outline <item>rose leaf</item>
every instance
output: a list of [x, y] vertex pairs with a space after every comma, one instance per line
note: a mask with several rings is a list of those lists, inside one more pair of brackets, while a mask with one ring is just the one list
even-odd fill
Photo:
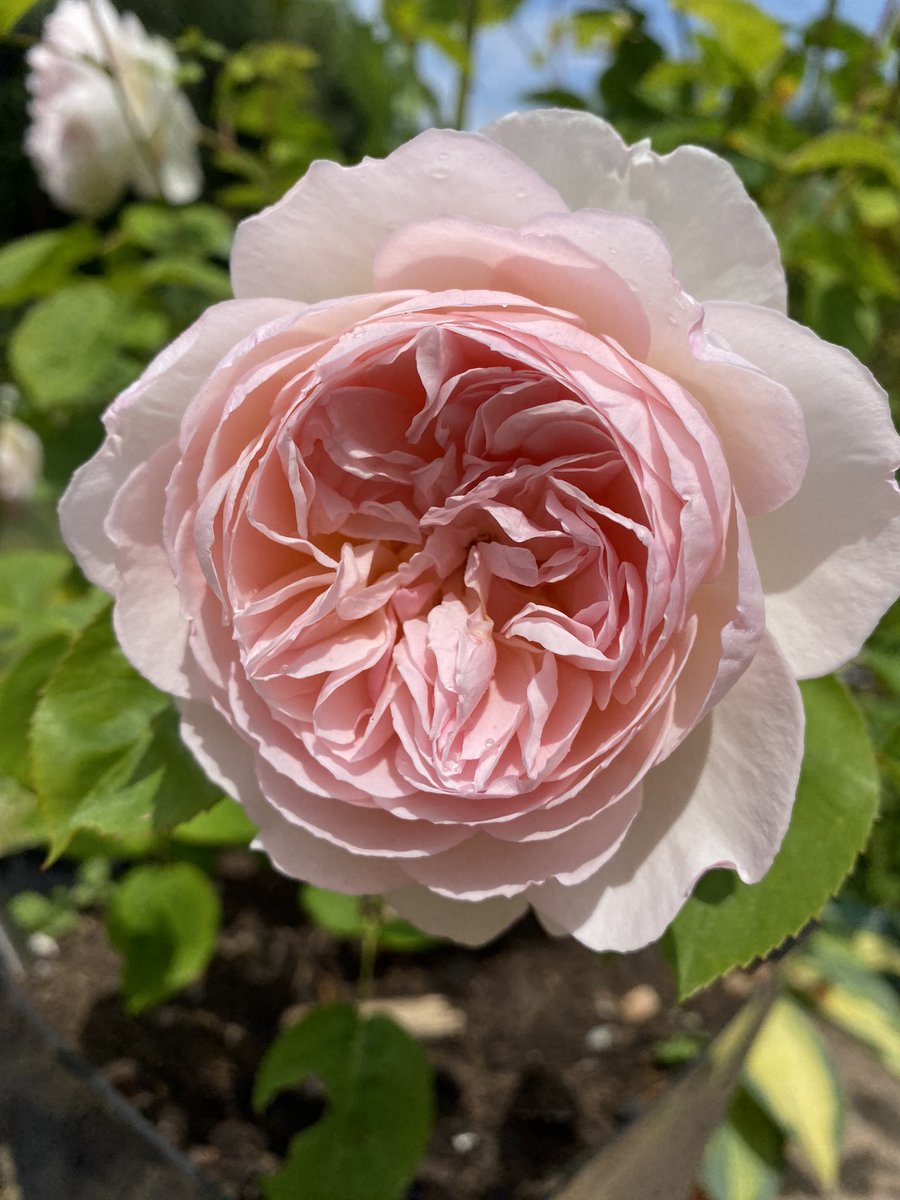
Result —
[[865, 844], [878, 807], [879, 781], [875, 755], [859, 710], [845, 687], [831, 676], [801, 684], [806, 716], [805, 754], [796, 802], [789, 830], [771, 869], [758, 884], [746, 885], [732, 872], [717, 869], [704, 876], [665, 936], [662, 946], [675, 972], [680, 998], [684, 998], [735, 966], [744, 965], [778, 947], [818, 915], [831, 896], [837, 892]]
[[125, 875], [112, 894], [107, 913], [107, 928], [111, 942], [123, 957], [123, 989], [129, 1011], [135, 1013], [161, 1001], [196, 980], [204, 971], [213, 953], [221, 919], [221, 904], [214, 886], [200, 869], [187, 862], [163, 865], [147, 864], [136, 867]]
[[284, 1167], [262, 1184], [268, 1200], [293, 1200], [301, 1194], [305, 1200], [394, 1200], [402, 1194], [425, 1150], [432, 1122], [433, 1094], [431, 1074], [422, 1047], [394, 1022], [379, 1014], [366, 1019], [345, 1004], [317, 1008], [276, 1040], [265, 1055], [256, 1080], [253, 1105], [260, 1112], [277, 1096], [312, 1075], [324, 1085], [329, 1105], [319, 1121], [293, 1138]]
[[739, 1088], [732, 1102], [728, 1116], [711, 1138], [705, 1151], [700, 1180], [705, 1193], [713, 1200], [771, 1200], [778, 1193], [783, 1167], [783, 1135], [779, 1127], [744, 1088]]
[[169, 698], [143, 679], [129, 664], [116, 643], [107, 610], [82, 631], [49, 679], [34, 712], [30, 730], [33, 778], [50, 844], [51, 861], [64, 851], [76, 833], [84, 829], [112, 837], [166, 831], [213, 805], [222, 793], [207, 781], [178, 736], [178, 715]]

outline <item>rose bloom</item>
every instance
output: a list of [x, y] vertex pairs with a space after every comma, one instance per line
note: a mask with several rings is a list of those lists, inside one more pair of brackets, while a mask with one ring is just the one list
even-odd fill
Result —
[[178, 205], [196, 199], [202, 189], [202, 177], [197, 156], [198, 122], [189, 101], [177, 86], [178, 62], [168, 41], [150, 36], [134, 13], [119, 14], [108, 0], [62, 0], [44, 24], [42, 41], [28, 52], [31, 123], [24, 144], [45, 189], [60, 209], [92, 217], [100, 216], [113, 207], [129, 187], [145, 198], [161, 197]]
[[0, 416], [0, 503], [15, 505], [23, 504], [30, 500], [40, 477], [43, 464], [43, 449], [39, 437], [31, 428], [14, 418]]
[[185, 740], [211, 777], [246, 807], [274, 864], [289, 875], [348, 893], [386, 893], [393, 907], [426, 929], [473, 943], [492, 937], [531, 905], [545, 925], [599, 949], [633, 949], [661, 935], [704, 870], [725, 865], [756, 882], [770, 866], [789, 821], [803, 750], [803, 712], [796, 679], [832, 671], [854, 654], [900, 587], [900, 498], [891, 473], [900, 456], [884, 393], [848, 351], [826, 344], [785, 316], [785, 283], [773, 234], [727, 164], [695, 146], [661, 157], [589, 115], [552, 111], [509, 116], [479, 134], [427, 131], [388, 157], [349, 168], [319, 161], [281, 202], [240, 226], [233, 254], [234, 300], [209, 309], [107, 412], [107, 442], [75, 478], [63, 503], [63, 531], [89, 577], [116, 597], [115, 628], [132, 663], [179, 702]]

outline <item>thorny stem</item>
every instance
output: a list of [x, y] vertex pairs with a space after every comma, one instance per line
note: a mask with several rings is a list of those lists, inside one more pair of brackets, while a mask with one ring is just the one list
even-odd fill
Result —
[[464, 58], [459, 73], [455, 106], [454, 125], [456, 129], [462, 130], [466, 124], [473, 72], [473, 64], [474, 48], [479, 16], [480, 0], [466, 0], [463, 37]]

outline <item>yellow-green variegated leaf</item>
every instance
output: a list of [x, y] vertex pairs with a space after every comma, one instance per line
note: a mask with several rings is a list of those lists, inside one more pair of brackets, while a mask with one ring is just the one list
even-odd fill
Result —
[[740, 1087], [733, 1100], [727, 1119], [716, 1130], [706, 1148], [700, 1174], [700, 1183], [711, 1200], [773, 1200], [778, 1191], [783, 1163], [783, 1136], [780, 1129], [747, 1091]]
[[797, 1143], [822, 1188], [832, 1188], [838, 1177], [843, 1125], [843, 1106], [840, 1088], [829, 1054], [810, 1017], [793, 1001], [782, 997], [777, 1001], [752, 1047], [745, 1063], [745, 1081], [750, 1091], [787, 1135]]

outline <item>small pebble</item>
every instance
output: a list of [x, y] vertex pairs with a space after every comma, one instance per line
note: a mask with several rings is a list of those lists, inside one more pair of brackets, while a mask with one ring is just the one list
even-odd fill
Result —
[[617, 1032], [614, 1026], [607, 1024], [600, 1024], [590, 1029], [585, 1038], [585, 1045], [591, 1052], [601, 1053], [612, 1048], [617, 1039]]
[[156, 1025], [165, 1029], [173, 1027], [176, 1023], [178, 1018], [177, 1010], [173, 1006], [167, 1005], [161, 1005], [154, 1010], [153, 1017]]
[[726, 975], [722, 982], [724, 989], [729, 995], [743, 998], [749, 995], [757, 985], [758, 981], [749, 973], [739, 968]]
[[460, 1154], [468, 1154], [476, 1147], [480, 1139], [477, 1133], [469, 1131], [465, 1131], [453, 1135], [451, 1142], [453, 1149]]
[[452, 1004], [447, 997], [435, 992], [418, 996], [374, 999], [363, 1002], [359, 1010], [365, 1015], [381, 1014], [394, 1020], [415, 1037], [427, 1041], [460, 1036], [465, 1030], [467, 1022], [466, 1013]]
[[206, 1168], [214, 1166], [220, 1161], [221, 1157], [220, 1151], [215, 1147], [208, 1145], [197, 1145], [189, 1148], [186, 1154], [193, 1164], [201, 1168]]
[[658, 1015], [662, 1007], [660, 997], [657, 991], [650, 984], [641, 984], [632, 988], [622, 996], [619, 1002], [619, 1012], [623, 1021], [631, 1025], [638, 1025], [646, 1023]]
[[222, 1036], [225, 1044], [232, 1048], [236, 1046], [246, 1037], [246, 1032], [242, 1025], [233, 1022], [227, 1022], [222, 1029]]
[[31, 934], [28, 939], [28, 947], [31, 954], [38, 958], [44, 959], [56, 957], [59, 953], [59, 946], [56, 940], [44, 932], [37, 931]]
[[614, 1020], [617, 1016], [617, 1007], [613, 998], [604, 994], [599, 994], [594, 997], [594, 1007], [597, 1017], [604, 1021]]

